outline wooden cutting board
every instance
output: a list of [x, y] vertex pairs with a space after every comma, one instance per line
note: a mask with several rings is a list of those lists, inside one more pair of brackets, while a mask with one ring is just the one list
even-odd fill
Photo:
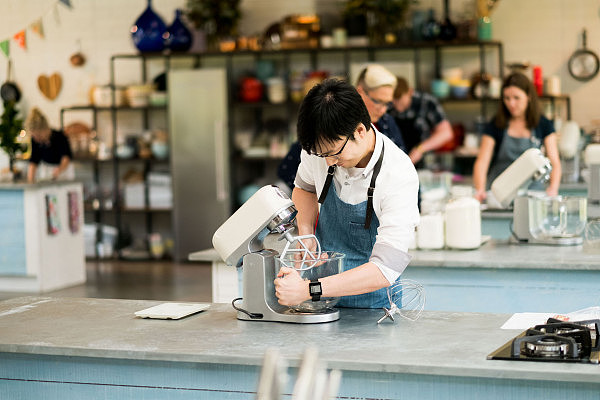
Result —
[[39, 89], [46, 98], [53, 100], [57, 97], [60, 92], [62, 85], [62, 78], [57, 72], [48, 77], [49, 76], [44, 75], [40, 75], [37, 80]]

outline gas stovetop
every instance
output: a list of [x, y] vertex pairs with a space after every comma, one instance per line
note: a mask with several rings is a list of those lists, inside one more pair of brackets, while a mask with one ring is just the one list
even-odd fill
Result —
[[551, 318], [545, 324], [536, 326], [525, 331], [489, 355], [487, 359], [513, 360], [520, 361], [565, 362], [572, 362], [600, 364], [600, 347], [599, 332], [600, 320], [593, 320], [566, 322]]

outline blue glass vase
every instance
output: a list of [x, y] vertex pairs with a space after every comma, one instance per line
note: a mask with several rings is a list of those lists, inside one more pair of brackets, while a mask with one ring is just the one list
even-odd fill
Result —
[[184, 52], [189, 50], [192, 44], [193, 40], [191, 31], [186, 27], [181, 18], [182, 14], [181, 9], [175, 9], [175, 18], [171, 25], [167, 28], [168, 34], [168, 45], [169, 49], [175, 52]]
[[133, 42], [140, 52], [158, 52], [163, 50], [165, 46], [164, 39], [167, 30], [166, 25], [160, 17], [151, 9], [151, 0], [147, 0], [147, 7], [136, 21], [131, 30]]

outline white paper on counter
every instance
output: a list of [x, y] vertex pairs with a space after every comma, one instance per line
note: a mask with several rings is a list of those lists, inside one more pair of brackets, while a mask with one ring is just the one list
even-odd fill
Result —
[[548, 318], [556, 316], [556, 313], [544, 313], [526, 312], [521, 313], [516, 313], [511, 316], [501, 327], [501, 329], [518, 329], [522, 330], [527, 329], [536, 325], [545, 324]]
[[524, 330], [540, 324], [545, 324], [548, 318], [552, 317], [562, 319], [569, 321], [580, 321], [594, 319], [600, 319], [600, 307], [596, 306], [584, 309], [575, 311], [567, 314], [527, 312], [513, 314], [501, 327], [501, 329], [517, 329]]

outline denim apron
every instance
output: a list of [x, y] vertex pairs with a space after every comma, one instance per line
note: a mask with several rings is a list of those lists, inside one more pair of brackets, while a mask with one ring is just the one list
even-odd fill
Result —
[[[541, 148], [541, 141], [536, 135], [535, 129], [532, 130], [530, 138], [516, 138], [509, 135], [507, 130], [505, 129], [503, 134], [503, 138], [495, 160], [489, 171], [487, 182], [488, 189], [493, 181], [513, 162], [524, 152], [531, 148]], [[544, 186], [542, 183], [535, 181], [529, 187], [530, 190], [544, 190]]]
[[[368, 262], [374, 245], [379, 223], [378, 219], [369, 205], [369, 200], [354, 205], [343, 202], [337, 194], [335, 185], [331, 185], [331, 179], [327, 179], [322, 192], [325, 196], [320, 209], [316, 231], [316, 235], [321, 245], [323, 250], [330, 250], [346, 254], [344, 262], [344, 271], [351, 269]], [[337, 305], [339, 307], [364, 308], [390, 307], [386, 287], [373, 292], [357, 295], [343, 296]], [[370, 193], [374, 191], [376, 179], [379, 171], [374, 168]], [[378, 163], [383, 159], [383, 150]], [[366, 228], [366, 223], [370, 218], [370, 222]], [[333, 172], [330, 166], [331, 177]]]

